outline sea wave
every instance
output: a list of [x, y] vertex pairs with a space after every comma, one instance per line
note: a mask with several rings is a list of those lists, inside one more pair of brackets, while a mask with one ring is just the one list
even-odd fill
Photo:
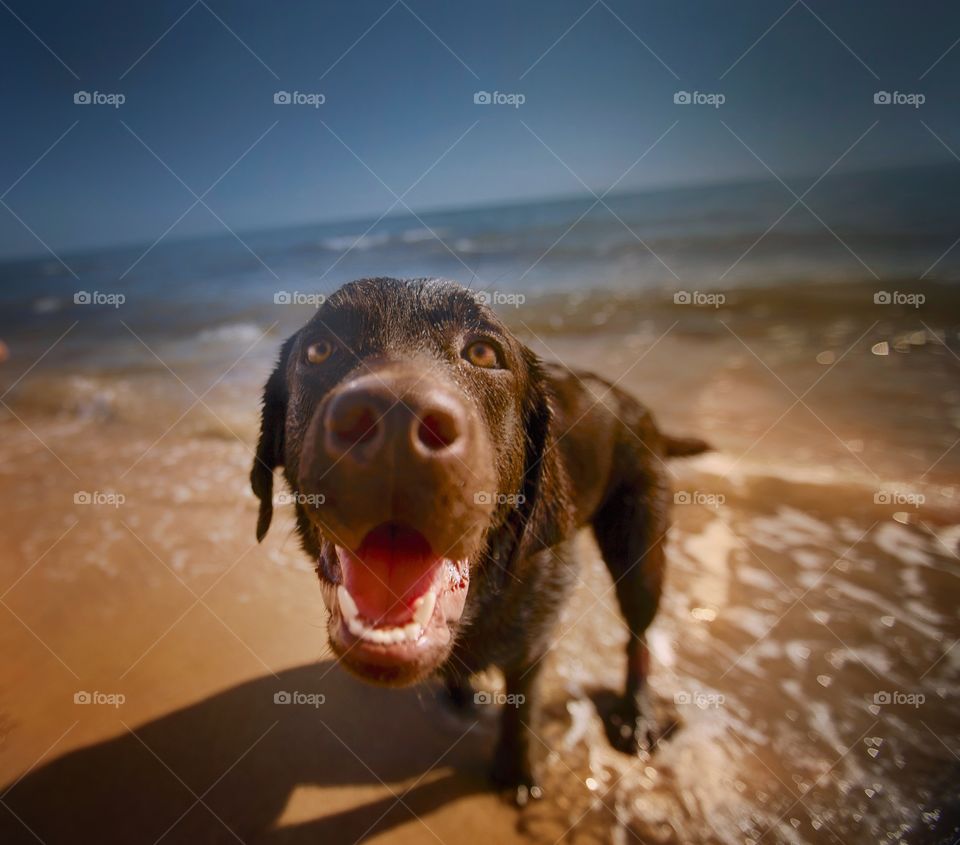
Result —
[[424, 241], [428, 241], [437, 237], [443, 237], [446, 231], [424, 228], [414, 228], [404, 231], [400, 236], [400, 240], [406, 243], [416, 243]]
[[197, 341], [203, 343], [252, 343], [262, 336], [263, 330], [255, 323], [242, 322], [238, 323], [228, 323], [203, 329], [195, 335]]
[[320, 239], [320, 245], [329, 251], [340, 252], [348, 250], [370, 250], [389, 243], [391, 236], [387, 233], [378, 233], [374, 234], [367, 233], [363, 234], [354, 234], [331, 236]]

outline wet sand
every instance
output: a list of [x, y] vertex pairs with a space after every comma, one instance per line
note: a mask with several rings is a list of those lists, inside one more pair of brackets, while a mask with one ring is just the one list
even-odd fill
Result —
[[[648, 402], [665, 428], [708, 436], [718, 451], [672, 467], [678, 492], [666, 598], [653, 631], [654, 693], [663, 722], [678, 724], [651, 757], [627, 758], [611, 750], [604, 736], [610, 693], [622, 684], [624, 631], [592, 539], [582, 536], [583, 579], [545, 663], [543, 722], [536, 726], [545, 799], [519, 812], [488, 793], [484, 779], [495, 729], [496, 708], [482, 707], [470, 720], [447, 713], [432, 687], [382, 691], [354, 680], [332, 662], [325, 640], [324, 613], [311, 564], [300, 553], [285, 506], [261, 547], [254, 542], [255, 502], [247, 488], [258, 396], [280, 338], [274, 331], [207, 394], [202, 393], [237, 356], [199, 366], [173, 365], [203, 404], [146, 352], [136, 366], [76, 374], [56, 349], [8, 395], [2, 417], [0, 607], [0, 841], [197, 842], [512, 842], [937, 842], [960, 834], [955, 785], [960, 777], [958, 566], [960, 507], [956, 337], [945, 310], [873, 312], [856, 297], [822, 312], [781, 295], [775, 302], [745, 296], [718, 311], [567, 301], [504, 315], [539, 352], [614, 378]], [[7, 386], [30, 364], [14, 355], [2, 368]]]

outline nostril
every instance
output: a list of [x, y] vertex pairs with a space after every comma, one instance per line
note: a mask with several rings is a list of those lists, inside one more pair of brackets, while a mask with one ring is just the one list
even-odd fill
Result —
[[349, 408], [334, 418], [331, 428], [334, 435], [341, 441], [350, 445], [360, 444], [373, 439], [376, 435], [379, 421], [373, 409], [366, 405]]
[[459, 435], [459, 431], [456, 419], [451, 414], [440, 411], [426, 414], [419, 422], [417, 429], [417, 439], [427, 448], [434, 451], [438, 451], [449, 447], [456, 441]]

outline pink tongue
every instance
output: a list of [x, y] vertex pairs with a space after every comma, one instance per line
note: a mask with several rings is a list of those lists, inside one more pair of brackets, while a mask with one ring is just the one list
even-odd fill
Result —
[[340, 559], [345, 586], [356, 604], [361, 616], [380, 625], [403, 625], [412, 619], [414, 601], [426, 592], [432, 584], [441, 562], [433, 556], [430, 546], [419, 532], [405, 527], [386, 524], [378, 527], [369, 532], [356, 552], [343, 554]]

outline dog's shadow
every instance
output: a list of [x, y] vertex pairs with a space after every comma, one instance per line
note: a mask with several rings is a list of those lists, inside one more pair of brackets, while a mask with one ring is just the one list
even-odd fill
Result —
[[[342, 670], [325, 663], [306, 665], [247, 682], [100, 743], [76, 750], [42, 765], [0, 789], [0, 842], [96, 842], [101, 843], [162, 842], [247, 842], [279, 843], [353, 842], [387, 830], [463, 796], [485, 790], [490, 738], [482, 725], [471, 731], [469, 720], [437, 730], [444, 709], [431, 693], [375, 688], [352, 679]], [[308, 796], [288, 824], [277, 824], [298, 787]], [[334, 790], [310, 795], [310, 787], [354, 787], [353, 793]], [[324, 698], [300, 699], [293, 693]]]

